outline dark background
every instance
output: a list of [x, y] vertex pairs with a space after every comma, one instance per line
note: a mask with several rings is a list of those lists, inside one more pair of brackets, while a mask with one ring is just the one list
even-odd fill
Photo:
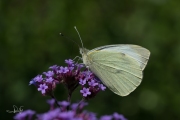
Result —
[[[98, 116], [105, 114], [111, 114], [115, 112], [121, 113], [130, 120], [175, 120], [180, 119], [180, 32], [180, 0], [112, 0], [78, 0], [74, 1], [62, 0], [32, 0], [28, 1], [24, 0], [1, 0], [0, 3], [0, 117], [6, 117], [6, 119], [12, 119], [14, 113], [7, 113], [6, 110], [13, 110], [12, 105], [24, 106], [24, 109], [32, 109], [41, 113], [47, 111], [49, 107], [45, 101], [50, 97], [44, 97], [38, 92], [34, 86], [28, 86], [30, 80], [38, 74], [48, 70], [48, 67], [55, 64], [60, 65], [65, 65], [63, 60], [71, 58], [72, 59], [76, 56], [80, 56], [78, 46], [72, 42], [60, 36], [59, 33], [61, 32], [72, 39], [80, 45], [80, 41], [76, 31], [74, 30], [74, 26], [77, 26], [83, 40], [84, 46], [89, 49], [104, 45], [113, 44], [136, 44], [144, 47], [150, 50], [151, 54], [150, 59], [144, 73], [144, 77], [140, 86], [132, 93], [126, 97], [121, 97], [114, 94], [109, 90], [100, 93], [93, 99], [89, 101], [89, 105], [86, 109], [93, 112], [97, 112]], [[59, 101], [67, 98], [65, 88], [60, 84], [56, 90], [56, 95]], [[73, 96], [73, 103], [81, 99], [78, 89]]]

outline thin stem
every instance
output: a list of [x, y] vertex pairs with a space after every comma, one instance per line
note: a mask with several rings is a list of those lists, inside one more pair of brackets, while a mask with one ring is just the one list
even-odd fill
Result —
[[53, 94], [51, 94], [51, 97], [55, 100], [55, 104], [60, 108], [60, 105], [59, 105], [57, 100]]
[[[71, 102], [71, 100], [72, 92], [77, 88], [79, 84], [76, 84], [72, 89], [68, 89], [68, 97], [67, 101], [70, 102]], [[67, 86], [66, 86], [67, 88], [69, 87]]]
[[81, 103], [83, 103], [85, 101], [84, 96], [78, 104], [77, 109], [77, 113], [80, 113], [81, 111], [80, 107]]
[[[67, 101], [71, 104], [71, 98], [72, 92], [70, 91], [68, 91], [68, 97]], [[68, 111], [70, 109], [68, 105], [67, 108]]]
[[70, 91], [68, 94], [68, 102], [71, 103], [71, 95], [72, 95]]
[[79, 84], [77, 83], [71, 91], [73, 91], [77, 88]]

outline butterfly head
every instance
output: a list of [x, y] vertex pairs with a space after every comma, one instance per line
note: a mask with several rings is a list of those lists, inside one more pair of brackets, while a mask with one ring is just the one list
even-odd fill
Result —
[[82, 56], [87, 55], [87, 53], [89, 50], [85, 48], [80, 48], [80, 53]]
[[85, 48], [80, 48], [80, 53], [82, 56], [83, 63], [87, 66], [89, 66], [89, 62], [88, 59], [87, 54], [89, 50]]

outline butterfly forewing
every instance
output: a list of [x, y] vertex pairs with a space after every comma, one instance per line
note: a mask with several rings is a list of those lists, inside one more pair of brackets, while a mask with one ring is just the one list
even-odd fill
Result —
[[138, 61], [141, 69], [144, 70], [145, 67], [148, 61], [150, 54], [149, 50], [146, 49], [140, 46], [136, 45], [128, 45], [122, 44], [118, 44], [116, 45], [112, 45], [102, 46], [91, 50], [90, 52], [97, 51], [102, 51], [106, 50], [104, 51], [116, 52], [123, 53], [131, 57], [136, 61]]

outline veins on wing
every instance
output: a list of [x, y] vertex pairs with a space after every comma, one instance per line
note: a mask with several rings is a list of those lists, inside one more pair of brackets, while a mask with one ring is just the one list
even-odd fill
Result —
[[[93, 64], [95, 64], [102, 69], [112, 73], [120, 73], [125, 72], [133, 75], [139, 78], [140, 78], [140, 77], [130, 72], [125, 70], [121, 70], [111, 66], [102, 64], [103, 63], [99, 63], [93, 62]], [[101, 67], [103, 66], [106, 68]]]
[[[93, 64], [96, 64], [97, 66], [100, 67], [100, 68], [113, 73], [121, 73], [123, 70], [120, 70], [111, 66], [105, 65], [100, 63], [101, 65], [100, 65], [97, 63], [96, 62], [92, 61], [93, 62]], [[105, 66], [106, 67], [106, 69], [104, 68], [102, 66]], [[101, 66], [101, 65], [103, 65]]]

